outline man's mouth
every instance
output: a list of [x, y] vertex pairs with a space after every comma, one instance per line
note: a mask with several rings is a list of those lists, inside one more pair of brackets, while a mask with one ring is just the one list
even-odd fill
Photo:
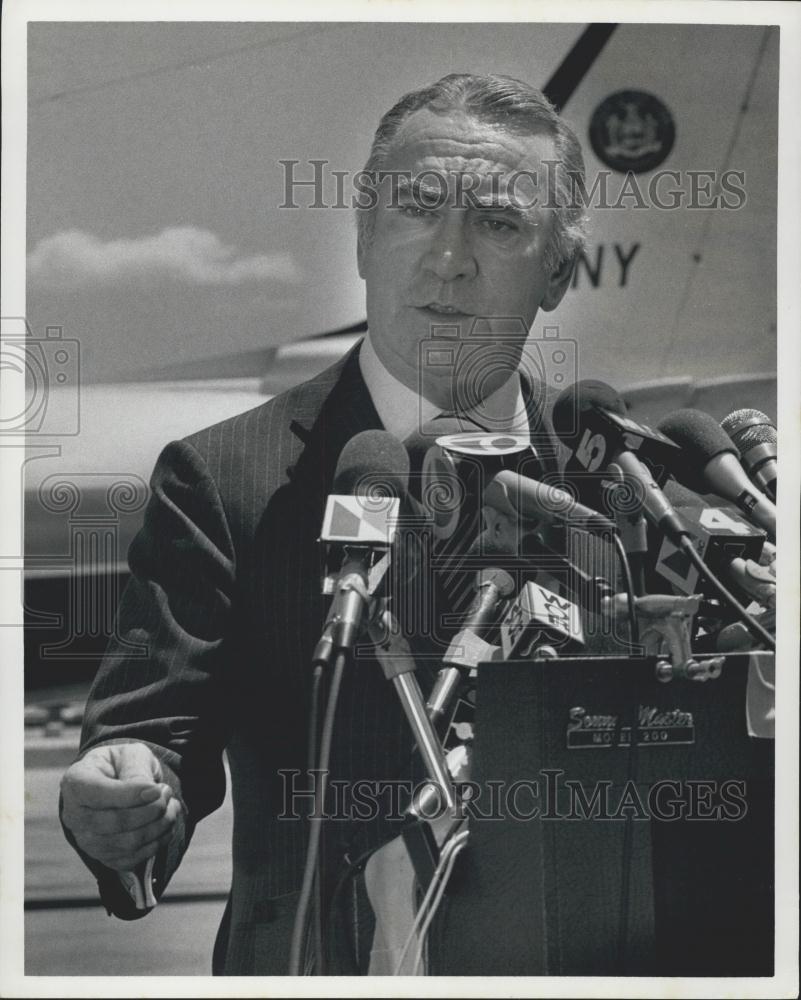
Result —
[[418, 307], [424, 311], [443, 316], [469, 316], [472, 314], [452, 305], [435, 302], [431, 302], [422, 306]]

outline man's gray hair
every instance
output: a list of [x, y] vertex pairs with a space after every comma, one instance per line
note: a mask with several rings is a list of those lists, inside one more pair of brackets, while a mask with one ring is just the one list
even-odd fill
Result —
[[[556, 189], [548, 192], [548, 204], [553, 205], [554, 225], [544, 259], [545, 267], [552, 273], [565, 261], [573, 261], [586, 242], [586, 217], [583, 203], [576, 192], [584, 189], [585, 169], [580, 143], [572, 129], [559, 115], [549, 100], [538, 90], [515, 78], [499, 75], [478, 75], [453, 73], [430, 85], [406, 94], [383, 116], [376, 131], [364, 172], [371, 176], [381, 170], [394, 139], [402, 125], [413, 113], [424, 108], [443, 113], [457, 108], [479, 121], [497, 126], [513, 134], [550, 136], [553, 141], [558, 165], [547, 172]], [[372, 237], [375, 207], [358, 209], [358, 235], [361, 244], [368, 245]]]

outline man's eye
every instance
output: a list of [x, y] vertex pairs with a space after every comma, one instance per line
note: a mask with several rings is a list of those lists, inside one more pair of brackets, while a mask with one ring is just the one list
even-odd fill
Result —
[[498, 233], [513, 232], [517, 230], [517, 226], [508, 219], [496, 218], [482, 218], [481, 223], [485, 228], [494, 233]]
[[431, 210], [424, 208], [417, 204], [410, 204], [406, 205], [400, 205], [399, 210], [401, 214], [409, 218], [422, 218], [432, 214]]

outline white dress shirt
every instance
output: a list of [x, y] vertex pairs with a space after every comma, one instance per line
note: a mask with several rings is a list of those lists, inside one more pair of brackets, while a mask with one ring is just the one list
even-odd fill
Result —
[[[402, 442], [421, 425], [431, 420], [442, 412], [441, 408], [420, 396], [393, 376], [382, 363], [372, 346], [368, 332], [361, 346], [359, 358], [361, 373], [377, 412], [386, 430]], [[466, 411], [463, 415], [479, 425], [493, 431], [528, 434], [529, 426], [518, 373], [512, 377], [482, 402], [479, 409]]]

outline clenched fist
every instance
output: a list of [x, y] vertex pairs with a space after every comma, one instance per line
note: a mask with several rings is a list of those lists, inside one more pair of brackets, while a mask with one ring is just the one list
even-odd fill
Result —
[[163, 783], [161, 764], [147, 745], [131, 742], [93, 748], [65, 772], [61, 784], [63, 801], [62, 820], [84, 852], [107, 867], [120, 871], [132, 870], [141, 862], [155, 855], [161, 846], [168, 842], [182, 807], [169, 786]]

